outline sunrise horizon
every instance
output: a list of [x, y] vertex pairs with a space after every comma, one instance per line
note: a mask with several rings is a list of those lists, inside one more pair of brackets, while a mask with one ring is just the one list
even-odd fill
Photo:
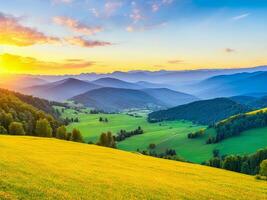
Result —
[[139, 0], [131, 1], [108, 0], [110, 1], [54, 0], [37, 1], [29, 0], [28, 7], [24, 5], [22, 1], [16, 0], [17, 7], [15, 8], [13, 2], [5, 2], [0, 9], [0, 73], [41, 74], [74, 74], [94, 72], [99, 73], [110, 73], [116, 71], [147, 70], [155, 71], [160, 70], [180, 70], [230, 68], [243, 68], [249, 66], [259, 66], [267, 64], [266, 54], [267, 48], [263, 41], [266, 41], [264, 21], [266, 14], [265, 10], [267, 4], [259, 1], [252, 2], [246, 1], [241, 4], [230, 2], [223, 3], [210, 1], [166, 0], [154, 0], [145, 3]]

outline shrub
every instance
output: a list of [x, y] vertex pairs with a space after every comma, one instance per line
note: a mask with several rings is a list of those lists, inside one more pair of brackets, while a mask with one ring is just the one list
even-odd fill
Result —
[[25, 135], [25, 133], [22, 123], [16, 122], [11, 122], [11, 124], [9, 126], [9, 134], [14, 135]]

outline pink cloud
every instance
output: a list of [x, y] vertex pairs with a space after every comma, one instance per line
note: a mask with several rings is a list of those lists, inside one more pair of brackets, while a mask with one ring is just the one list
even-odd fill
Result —
[[90, 26], [83, 24], [76, 20], [68, 17], [58, 16], [53, 18], [54, 23], [67, 27], [75, 32], [81, 33], [87, 35], [93, 35], [95, 34], [103, 31], [103, 28], [99, 26]]
[[66, 40], [69, 44], [83, 47], [90, 48], [105, 46], [109, 46], [113, 44], [112, 43], [103, 41], [91, 40], [87, 40], [82, 37], [74, 37], [70, 38], [67, 38]]
[[43, 33], [36, 30], [36, 29], [24, 26], [19, 23], [19, 19], [11, 16], [0, 13], [0, 44], [19, 46], [30, 46], [36, 44], [53, 43], [60, 42], [60, 39], [56, 37], [51, 37], [47, 36]]

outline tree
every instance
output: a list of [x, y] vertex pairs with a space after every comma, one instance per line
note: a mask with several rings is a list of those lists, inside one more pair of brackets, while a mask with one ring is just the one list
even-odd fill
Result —
[[50, 124], [47, 119], [41, 119], [37, 121], [36, 126], [35, 132], [37, 136], [46, 137], [52, 137], [52, 129], [50, 125]]
[[8, 133], [6, 129], [2, 126], [0, 126], [0, 134], [7, 134]]
[[241, 166], [241, 173], [248, 174], [250, 173], [250, 171], [249, 167], [248, 162], [243, 162]]
[[267, 160], [263, 160], [260, 165], [260, 175], [262, 176], [266, 176], [267, 178]]
[[14, 121], [13, 117], [11, 113], [3, 113], [1, 116], [0, 122], [7, 130], [9, 127], [9, 125], [12, 124], [10, 123]]
[[152, 144], [154, 143], [150, 144], [149, 145], [149, 149], [155, 149], [156, 148], [156, 144]]
[[72, 133], [71, 140], [75, 142], [83, 142], [83, 138], [79, 130], [77, 129], [73, 129]]
[[57, 128], [56, 134], [56, 138], [61, 139], [66, 139], [67, 135], [67, 131], [65, 126], [59, 126], [61, 127]]
[[100, 146], [107, 146], [108, 144], [107, 134], [106, 133], [102, 133], [100, 136], [99, 142], [97, 144]]
[[113, 133], [109, 132], [107, 133], [103, 133], [100, 135], [99, 142], [98, 141], [97, 145], [102, 146], [113, 148], [117, 148], [116, 147], [115, 137], [111, 134]]
[[12, 122], [9, 126], [9, 134], [14, 135], [25, 135], [25, 130], [24, 132], [23, 124], [18, 122]]

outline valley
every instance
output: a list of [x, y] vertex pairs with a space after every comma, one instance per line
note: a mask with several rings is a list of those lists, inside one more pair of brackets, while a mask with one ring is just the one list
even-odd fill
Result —
[[[144, 134], [131, 137], [118, 143], [118, 149], [134, 152], [136, 152], [138, 148], [140, 151], [145, 150], [149, 151], [148, 144], [155, 144], [156, 146], [155, 151], [159, 153], [166, 151], [166, 149], [174, 149], [179, 157], [190, 162], [201, 163], [208, 160], [213, 157], [213, 150], [218, 149], [221, 155], [228, 155], [237, 154], [244, 155], [256, 152], [259, 149], [266, 147], [267, 132], [266, 128], [259, 128], [246, 131], [238, 136], [227, 139], [215, 144], [206, 144], [206, 140], [211, 136], [215, 136], [215, 133], [209, 133], [199, 138], [193, 139], [188, 139], [188, 134], [207, 127], [204, 125], [195, 124], [189, 121], [178, 120], [174, 121], [167, 121], [155, 123], [151, 123], [147, 122], [147, 111], [138, 110], [132, 113], [136, 116], [131, 116], [127, 113], [115, 114], [89, 114], [89, 109], [79, 111], [72, 109], [65, 109], [61, 116], [63, 118], [72, 118], [79, 117], [79, 123], [72, 123], [66, 127], [70, 131], [74, 128], [78, 128], [81, 132], [86, 142], [91, 142], [96, 143], [99, 139], [101, 133], [110, 131], [116, 135], [121, 129], [129, 131], [136, 129], [139, 125], [144, 130]], [[108, 123], [99, 122], [99, 117], [108, 118]], [[58, 111], [63, 108], [57, 107]]]

